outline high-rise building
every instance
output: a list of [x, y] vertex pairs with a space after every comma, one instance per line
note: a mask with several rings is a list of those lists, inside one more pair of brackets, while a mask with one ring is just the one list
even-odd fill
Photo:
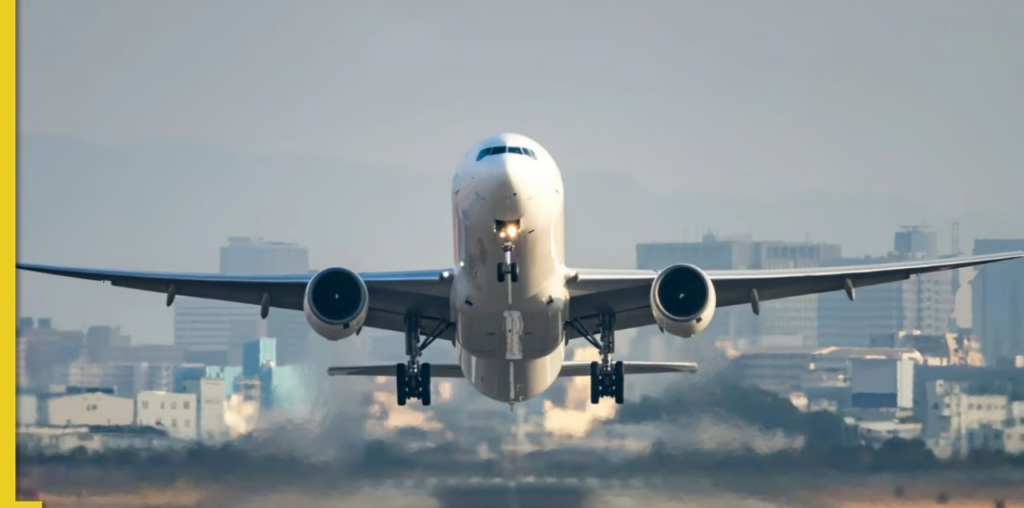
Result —
[[[949, 330], [949, 321], [954, 309], [953, 279], [952, 270], [912, 277], [907, 280], [856, 289], [856, 301], [850, 302], [845, 293], [840, 291], [820, 295], [818, 309], [818, 337], [820, 345], [855, 347], [867, 346], [872, 336], [917, 330], [926, 335], [943, 335]], [[841, 266], [888, 263], [936, 257], [936, 233], [915, 225], [894, 234], [894, 251], [883, 257], [830, 259], [824, 264], [828, 266]]]
[[[263, 336], [276, 337], [279, 342], [278, 358], [281, 363], [297, 363], [304, 360], [310, 337], [310, 329], [301, 311], [272, 309], [266, 321], [261, 320], [256, 306], [215, 301], [181, 298], [175, 306], [175, 343], [186, 351], [186, 361], [218, 365], [241, 364], [241, 343]], [[220, 248], [220, 270], [222, 274], [241, 275], [295, 274], [309, 272], [308, 250], [298, 244], [266, 241], [259, 237], [229, 237], [227, 245]]]
[[912, 257], [935, 258], [938, 256], [937, 245], [937, 233], [921, 225], [915, 225], [911, 226], [904, 226], [902, 231], [897, 231], [894, 235], [894, 248], [895, 252], [904, 257]]
[[260, 328], [264, 325], [260, 320], [258, 307], [217, 301], [209, 301], [182, 297], [176, 300], [174, 321], [175, 333], [175, 345], [184, 351], [186, 362], [216, 365], [241, 364], [240, 345], [245, 341], [263, 335]]
[[[1024, 259], [980, 266], [971, 282], [973, 332], [979, 337], [983, 355], [990, 366], [1013, 365], [1016, 356], [1024, 355]], [[977, 239], [972, 252], [976, 255], [992, 254], [1009, 251], [1024, 250], [1024, 239]]]
[[76, 330], [64, 331], [53, 328], [51, 318], [40, 318], [34, 323], [29, 319], [19, 319], [18, 332], [22, 349], [19, 353], [23, 366], [22, 370], [26, 375], [22, 380], [23, 386], [39, 388], [54, 384], [67, 384], [70, 364], [81, 359], [85, 344], [85, 333]]
[[258, 376], [261, 369], [268, 366], [272, 367], [276, 365], [276, 355], [277, 341], [273, 338], [265, 337], [243, 344], [243, 351], [242, 372], [243, 376], [248, 377]]

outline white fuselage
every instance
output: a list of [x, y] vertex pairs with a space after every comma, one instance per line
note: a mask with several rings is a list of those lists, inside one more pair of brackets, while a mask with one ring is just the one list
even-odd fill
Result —
[[[468, 381], [485, 396], [502, 402], [520, 402], [536, 396], [548, 389], [558, 376], [564, 360], [565, 344], [563, 327], [569, 302], [565, 279], [563, 186], [560, 171], [550, 155], [536, 142], [524, 136], [507, 134], [489, 138], [466, 155], [452, 182], [455, 276], [451, 291], [452, 316], [456, 321], [456, 346], [461, 366]], [[499, 282], [498, 271], [505, 261], [503, 241], [495, 227], [496, 221], [519, 221], [520, 230], [514, 239], [511, 261], [518, 264], [518, 280]], [[478, 158], [479, 150], [492, 146], [529, 148], [534, 154], [506, 153]]]

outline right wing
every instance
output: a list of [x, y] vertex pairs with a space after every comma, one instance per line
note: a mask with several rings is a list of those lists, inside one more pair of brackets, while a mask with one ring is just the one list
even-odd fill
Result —
[[[706, 272], [714, 285], [718, 308], [751, 303], [752, 292], [756, 290], [758, 302], [805, 295], [847, 290], [852, 293], [857, 288], [906, 280], [912, 276], [997, 262], [1024, 258], [1024, 251], [999, 254], [866, 265], [774, 270], [715, 270]], [[570, 315], [587, 333], [597, 334], [600, 327], [599, 318], [602, 313], [615, 314], [615, 330], [622, 330], [655, 324], [649, 301], [651, 286], [660, 271], [652, 270], [624, 270], [572, 269], [568, 281], [571, 298]], [[569, 328], [566, 332], [571, 339], [581, 336], [575, 329]]]
[[[302, 311], [304, 292], [309, 281], [316, 273], [281, 275], [236, 275], [150, 272], [82, 268], [16, 263], [17, 269], [73, 278], [109, 282], [114, 286], [167, 294], [173, 286], [175, 295], [256, 305], [260, 305], [264, 295], [269, 295], [270, 307]], [[420, 316], [421, 331], [426, 335], [441, 330], [450, 317], [448, 294], [452, 271], [440, 269], [397, 272], [366, 272], [358, 274], [365, 283], [370, 294], [368, 315], [364, 326], [385, 330], [405, 332], [405, 314], [416, 314]], [[449, 340], [454, 338], [454, 327], [449, 327], [437, 338]]]

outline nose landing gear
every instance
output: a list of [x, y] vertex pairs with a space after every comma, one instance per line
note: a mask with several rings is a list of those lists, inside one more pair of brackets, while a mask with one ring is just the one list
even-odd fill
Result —
[[[518, 282], [519, 269], [518, 264], [514, 262], [507, 261], [504, 263], [497, 263], [497, 281], [500, 283], [504, 283], [507, 277], [514, 283]], [[507, 254], [506, 259], [510, 258]]]
[[504, 254], [504, 263], [497, 263], [497, 281], [502, 284], [509, 278], [513, 284], [518, 282], [519, 274], [519, 270], [518, 263], [512, 261], [512, 253], [515, 247], [513, 242], [519, 233], [519, 220], [513, 221], [496, 221], [495, 225], [495, 229], [502, 244], [502, 250]]

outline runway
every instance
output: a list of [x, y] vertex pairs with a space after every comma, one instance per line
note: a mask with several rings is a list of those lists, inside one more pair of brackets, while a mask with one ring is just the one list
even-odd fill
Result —
[[975, 481], [972, 488], [957, 488], [951, 483], [906, 483], [909, 495], [898, 499], [893, 496], [892, 484], [884, 479], [830, 482], [816, 485], [813, 478], [770, 478], [756, 484], [750, 479], [681, 476], [656, 478], [540, 478], [528, 477], [513, 479], [483, 477], [443, 478], [422, 476], [409, 478], [355, 481], [341, 478], [332, 485], [301, 485], [288, 482], [278, 484], [226, 483], [200, 485], [181, 483], [162, 488], [138, 486], [124, 490], [91, 493], [84, 497], [71, 493], [43, 495], [46, 508], [138, 508], [142, 507], [185, 508], [361, 508], [368, 506], [379, 508], [789, 508], [915, 508], [935, 505], [936, 494], [945, 491], [952, 495], [956, 505], [965, 508], [991, 508], [994, 499], [1005, 499], [1016, 504], [1022, 497], [1019, 487], [978, 489]]

